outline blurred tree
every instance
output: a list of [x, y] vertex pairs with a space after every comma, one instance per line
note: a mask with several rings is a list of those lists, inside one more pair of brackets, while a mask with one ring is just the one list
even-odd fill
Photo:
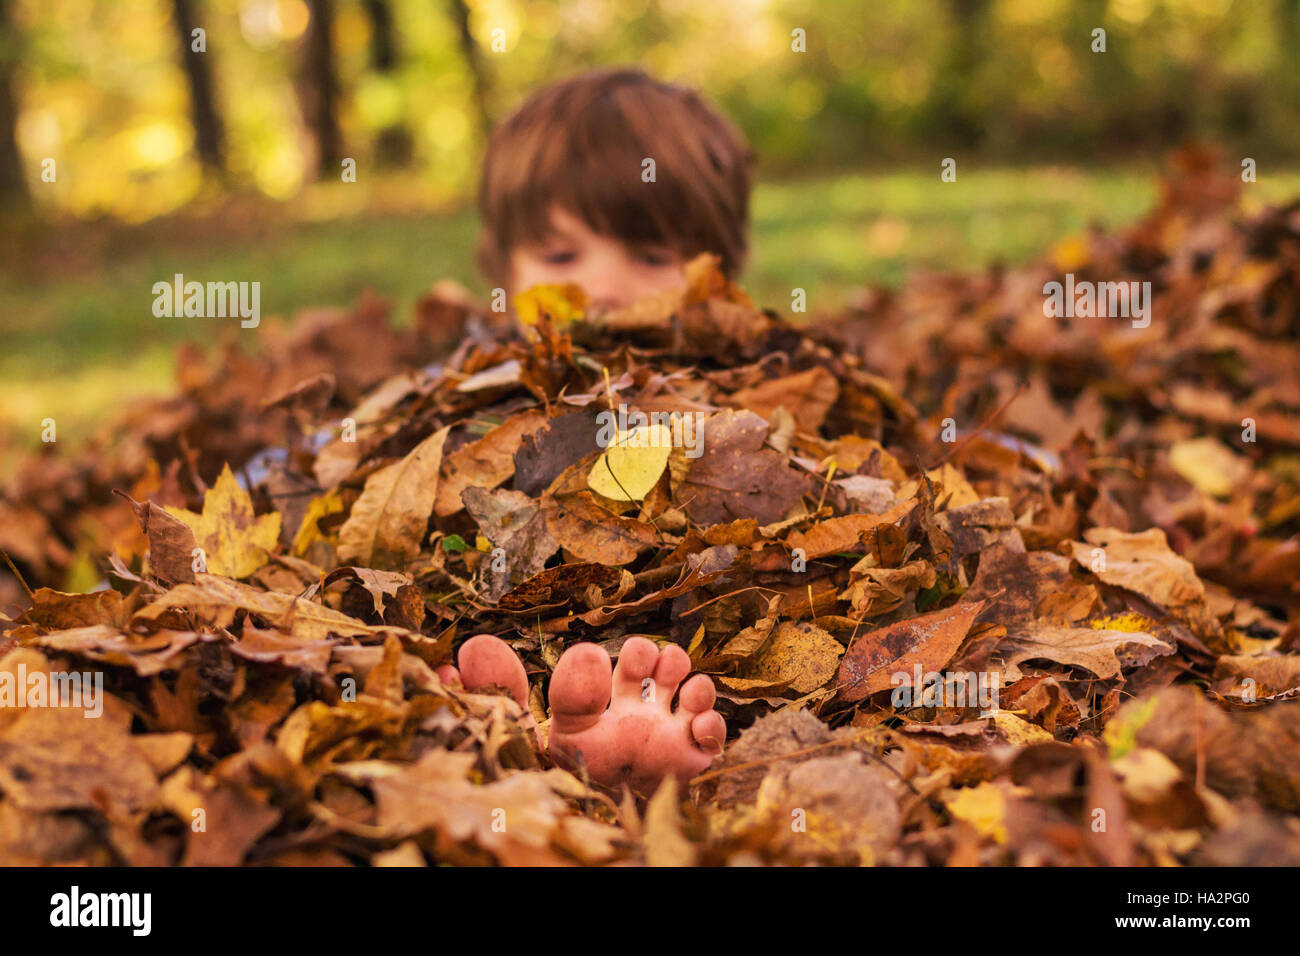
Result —
[[[750, 0], [735, 4], [655, 0], [23, 0], [0, 0], [0, 202], [22, 203], [27, 192], [76, 215], [145, 219], [180, 208], [201, 189], [202, 162], [278, 201], [292, 198], [314, 170], [337, 182], [342, 157], [367, 145], [374, 163], [418, 165], [423, 201], [451, 202], [471, 194], [484, 132], [493, 119], [543, 85], [576, 71], [627, 62], [701, 90], [740, 124], [761, 159], [763, 178], [905, 163], [953, 154], [985, 162], [1152, 162], [1187, 136], [1205, 139], [1278, 169], [1300, 156], [1299, 0], [910, 0], [906, 3], [865, 3], [860, 0]], [[58, 157], [61, 176], [57, 188], [38, 188], [37, 167], [45, 156]], [[190, 30], [206, 27], [209, 55], [190, 52]], [[498, 27], [508, 35], [507, 55], [495, 55], [490, 38]], [[1107, 30], [1107, 50], [1093, 53], [1091, 34], [1098, 26]], [[807, 42], [805, 53], [793, 46], [796, 29]]]
[[338, 175], [342, 156], [342, 144], [338, 116], [338, 95], [333, 42], [334, 13], [332, 0], [307, 0], [310, 17], [305, 39], [305, 55], [299, 85], [299, 94], [306, 122], [314, 140], [316, 170], [323, 179]]
[[[397, 71], [398, 59], [397, 45], [392, 10], [388, 0], [365, 0], [364, 6], [371, 24], [370, 66], [377, 73], [393, 79]], [[398, 122], [387, 125], [378, 132], [375, 146], [376, 162], [382, 166], [404, 166], [410, 163], [413, 151], [413, 142], [410, 132], [403, 123]]]
[[13, 20], [10, 0], [0, 0], [0, 213], [21, 212], [30, 206], [30, 197], [15, 134], [17, 115], [13, 86], [14, 69], [19, 59], [20, 34]]
[[196, 21], [192, 0], [172, 0], [172, 18], [176, 29], [182, 68], [185, 73], [190, 93], [191, 119], [194, 127], [196, 151], [203, 165], [211, 171], [224, 174], [224, 130], [215, 101], [212, 78], [205, 41], [203, 49], [195, 50], [194, 31], [201, 26]]
[[1300, 55], [1300, 0], [1278, 0], [1275, 12], [1284, 58], [1290, 62], [1290, 68], [1283, 71], [1282, 83], [1287, 91], [1286, 99], [1293, 111], [1300, 98], [1300, 69], [1295, 66], [1295, 58]]
[[459, 44], [466, 68], [470, 72], [473, 83], [476, 119], [481, 130], [485, 135], [492, 125], [488, 105], [490, 82], [487, 73], [487, 68], [471, 29], [469, 8], [464, 0], [449, 0], [452, 17], [456, 24]]
[[961, 147], [978, 147], [985, 137], [985, 123], [991, 118], [978, 102], [979, 85], [976, 75], [984, 58], [988, 53], [987, 42], [991, 1], [987, 0], [949, 0], [949, 8], [952, 21], [947, 48], [937, 72], [938, 80], [933, 84], [926, 108], [936, 131], [949, 144]]

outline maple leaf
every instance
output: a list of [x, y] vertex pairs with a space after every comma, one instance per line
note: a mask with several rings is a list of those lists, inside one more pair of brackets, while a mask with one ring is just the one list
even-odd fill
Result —
[[198, 514], [182, 508], [167, 507], [167, 512], [184, 522], [192, 531], [197, 545], [202, 550], [207, 572], [237, 579], [246, 578], [266, 563], [279, 538], [281, 517], [278, 511], [255, 517], [251, 498], [239, 485], [227, 463], [213, 486], [205, 492], [203, 510]]

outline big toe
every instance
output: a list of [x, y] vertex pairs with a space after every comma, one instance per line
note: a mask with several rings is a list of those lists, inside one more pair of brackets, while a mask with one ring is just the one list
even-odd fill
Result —
[[549, 696], [552, 719], [552, 734], [577, 734], [593, 726], [604, 714], [610, 702], [612, 689], [611, 662], [608, 653], [596, 643], [582, 643], [569, 648], [561, 657], [551, 678]]
[[460, 679], [465, 689], [473, 691], [491, 686], [503, 687], [526, 712], [529, 685], [525, 670], [518, 656], [508, 644], [493, 635], [479, 634], [469, 639], [461, 646], [458, 657]]

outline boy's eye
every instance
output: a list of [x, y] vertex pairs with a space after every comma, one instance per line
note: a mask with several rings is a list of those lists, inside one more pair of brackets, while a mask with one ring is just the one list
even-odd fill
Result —
[[637, 258], [645, 264], [652, 266], [665, 266], [670, 264], [672, 260], [671, 254], [665, 250], [655, 249], [644, 249], [638, 251]]
[[544, 252], [542, 256], [543, 261], [549, 264], [556, 265], [560, 265], [572, 263], [576, 258], [576, 254], [571, 250], [561, 249]]

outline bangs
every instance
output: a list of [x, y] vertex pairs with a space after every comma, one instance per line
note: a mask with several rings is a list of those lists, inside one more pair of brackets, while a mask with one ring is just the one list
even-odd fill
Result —
[[[582, 220], [593, 232], [630, 242], [676, 244], [668, 208], [679, 210], [684, 206], [680, 187], [659, 178], [659, 163], [650, 144], [641, 141], [620, 110], [598, 101], [579, 113], [525, 138], [536, 150], [520, 150], [502, 159], [500, 180], [489, 187], [487, 215], [500, 225], [501, 240], [506, 249], [543, 242], [552, 234], [551, 211], [557, 207]], [[643, 160], [656, 159], [656, 182], [642, 182]]]

